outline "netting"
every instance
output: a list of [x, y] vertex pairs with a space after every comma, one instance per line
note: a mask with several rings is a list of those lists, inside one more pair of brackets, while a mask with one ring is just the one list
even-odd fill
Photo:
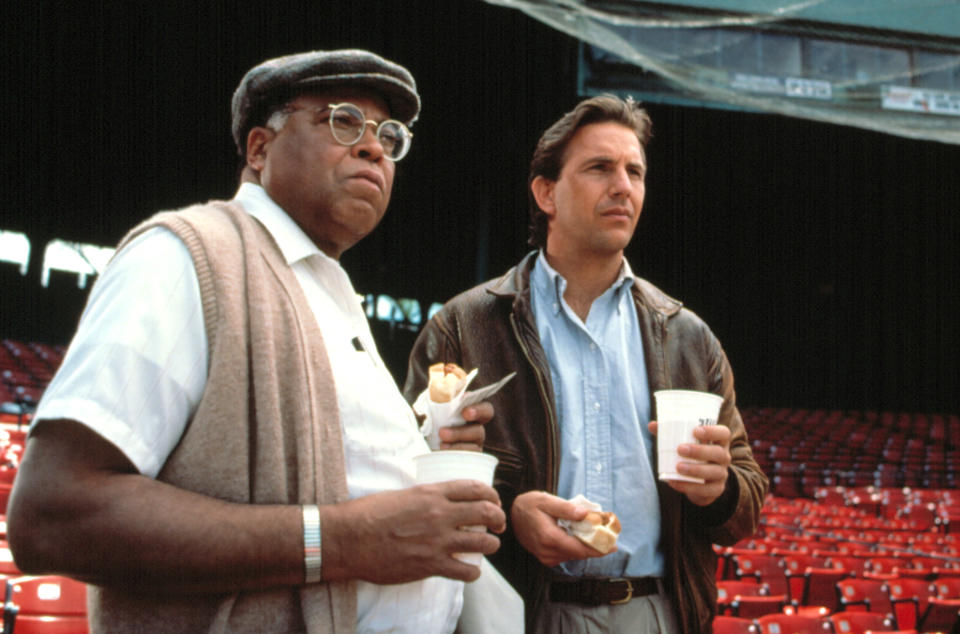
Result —
[[[863, 128], [906, 137], [960, 145], [960, 38], [906, 30], [900, 31], [810, 20], [810, 6], [827, 0], [813, 0], [766, 7], [762, 13], [735, 12], [633, 0], [598, 2], [579, 0], [485, 0], [490, 3], [515, 8], [583, 42], [580, 64], [581, 92], [655, 93], [680, 103], [689, 102], [760, 111]], [[941, 0], [911, 0], [918, 11], [937, 4], [934, 17], [953, 16], [958, 23], [938, 31], [949, 33], [960, 32], [960, 2]]]

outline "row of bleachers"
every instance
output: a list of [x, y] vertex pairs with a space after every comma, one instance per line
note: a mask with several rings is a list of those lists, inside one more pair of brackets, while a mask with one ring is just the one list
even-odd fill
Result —
[[743, 408], [742, 415], [749, 434], [754, 455], [760, 465], [771, 477], [771, 489], [777, 495], [787, 497], [812, 497], [815, 489], [824, 486], [860, 487], [870, 485], [887, 488], [902, 487], [937, 489], [956, 489], [960, 466], [960, 415], [912, 414], [866, 411], [841, 411], [764, 408]]
[[[741, 410], [756, 460], [771, 478], [771, 493], [764, 507], [759, 533], [731, 548], [716, 548], [719, 556], [718, 573], [720, 619], [716, 631], [741, 631], [723, 627], [747, 627], [756, 632], [800, 632], [797, 618], [818, 624], [818, 631], [857, 632], [858, 623], [880, 614], [884, 623], [874, 621], [873, 630], [899, 628], [908, 631], [930, 631], [936, 623], [956, 618], [960, 607], [960, 493], [955, 485], [960, 465], [960, 416], [746, 407]], [[35, 405], [63, 357], [64, 348], [4, 339], [0, 348], [0, 401]], [[0, 514], [4, 513], [25, 443], [30, 408], [19, 408], [17, 413], [0, 413]], [[8, 578], [8, 595], [20, 578], [4, 541], [0, 543], [0, 574]]]
[[850, 611], [821, 616], [805, 614], [775, 613], [752, 619], [723, 615], [717, 617], [713, 624], [713, 634], [870, 634], [876, 632], [886, 632], [904, 634], [917, 634], [917, 629], [898, 629], [890, 619], [876, 613], [855, 611]]
[[[958, 495], [957, 491], [871, 490], [846, 490], [835, 488], [818, 490], [816, 499], [767, 497], [757, 534], [731, 547], [714, 547], [718, 554], [717, 580], [719, 620], [715, 632], [762, 631], [764, 623], [792, 629], [804, 622], [819, 628], [813, 631], [859, 632], [856, 623], [873, 620], [872, 629], [924, 632], [947, 631], [960, 626], [960, 534], [945, 532], [943, 524], [909, 522], [848, 503], [866, 495], [889, 501], [951, 499]], [[873, 617], [852, 615], [858, 612], [874, 613]]]
[[62, 361], [65, 350], [62, 346], [55, 346], [38, 342], [30, 342], [26, 343], [11, 339], [3, 339], [0, 343], [0, 404], [7, 403], [34, 405], [38, 402], [43, 391]]

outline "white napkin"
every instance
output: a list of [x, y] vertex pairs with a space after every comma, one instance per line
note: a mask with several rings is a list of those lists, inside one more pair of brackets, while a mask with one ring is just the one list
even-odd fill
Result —
[[471, 392], [465, 391], [478, 372], [476, 368], [466, 375], [462, 389], [448, 402], [438, 404], [429, 398], [429, 389], [425, 389], [418, 397], [413, 405], [414, 411], [421, 416], [426, 416], [420, 429], [432, 450], [436, 450], [440, 447], [439, 429], [443, 427], [464, 425], [465, 421], [460, 413], [465, 407], [484, 401], [495, 393], [517, 374], [512, 372], [495, 383]]
[[[569, 500], [567, 500], [579, 507], [594, 511], [602, 511], [601, 505], [590, 501], [584, 496], [579, 494]], [[558, 525], [572, 535], [573, 535], [573, 525], [578, 523], [574, 521], [560, 518], [557, 521]]]

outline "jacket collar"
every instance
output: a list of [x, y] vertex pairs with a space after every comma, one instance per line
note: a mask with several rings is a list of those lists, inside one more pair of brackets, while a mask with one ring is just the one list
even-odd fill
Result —
[[[516, 265], [499, 278], [493, 280], [486, 285], [486, 292], [498, 297], [515, 300], [519, 296], [529, 298], [530, 289], [529, 282], [530, 275], [539, 251], [531, 251]], [[675, 315], [683, 306], [682, 302], [671, 297], [646, 280], [635, 276], [631, 291], [636, 302], [668, 317]]]

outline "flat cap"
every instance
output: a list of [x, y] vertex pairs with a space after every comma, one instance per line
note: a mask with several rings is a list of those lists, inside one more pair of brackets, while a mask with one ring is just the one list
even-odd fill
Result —
[[268, 115], [277, 106], [311, 89], [339, 85], [359, 85], [370, 89], [383, 97], [389, 107], [391, 116], [409, 125], [416, 121], [420, 108], [420, 100], [414, 79], [407, 69], [368, 51], [355, 49], [313, 51], [284, 56], [265, 61], [247, 72], [236, 89], [232, 99], [232, 133], [239, 155], [244, 155], [247, 134], [253, 127], [264, 124]]

